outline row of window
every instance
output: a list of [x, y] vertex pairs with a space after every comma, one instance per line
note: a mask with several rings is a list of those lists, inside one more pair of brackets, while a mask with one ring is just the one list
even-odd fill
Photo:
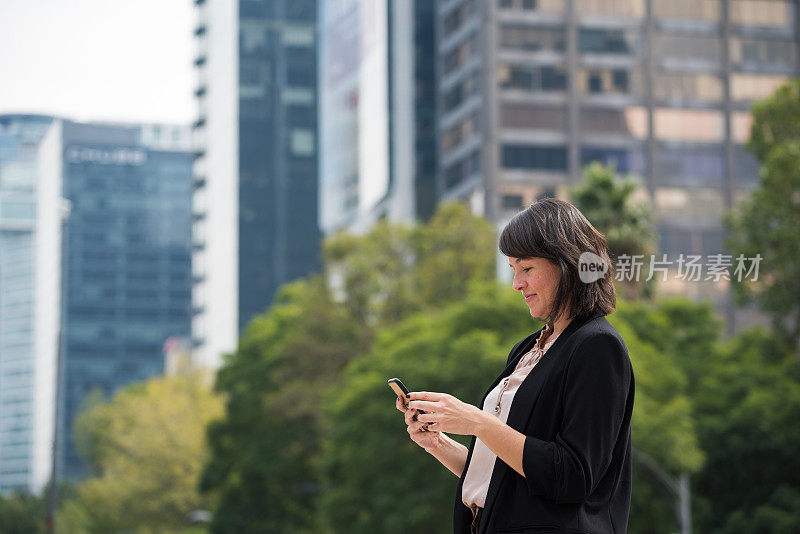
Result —
[[[794, 19], [794, 8], [791, 0], [653, 0], [653, 17], [658, 20], [695, 21], [714, 23], [720, 22], [723, 8], [722, 2], [728, 2], [729, 21], [735, 25], [766, 27], [791, 27]], [[646, 15], [646, 0], [575, 0], [575, 12], [585, 16], [605, 16], [643, 19]], [[565, 14], [565, 2], [557, 0], [497, 0], [500, 8], [506, 10], [519, 10], [561, 14]]]
[[[657, 62], [667, 62], [682, 61], [687, 63], [700, 61], [717, 64], [721, 62], [722, 40], [716, 35], [676, 34], [655, 34], [653, 44], [654, 56]], [[730, 60], [734, 66], [745, 66], [749, 65], [792, 68], [796, 59], [796, 47], [791, 39], [772, 39], [734, 36], [730, 40]], [[566, 29], [562, 27], [545, 27], [506, 25], [500, 30], [500, 43], [502, 48], [513, 50], [563, 52], [566, 48]], [[635, 55], [641, 48], [641, 31], [637, 29], [599, 29], [581, 28], [578, 33], [578, 50], [585, 54], [610, 54]], [[459, 47], [453, 53], [458, 52], [463, 47]]]
[[[657, 72], [654, 77], [653, 94], [657, 101], [669, 103], [720, 103], [723, 99], [723, 85], [721, 77], [706, 73]], [[500, 88], [535, 93], [564, 92], [567, 88], [567, 75], [563, 66], [523, 65], [509, 64], [498, 67], [497, 77]], [[645, 96], [641, 72], [620, 68], [580, 68], [577, 72], [577, 88], [579, 93], [587, 95], [626, 95], [637, 98]], [[732, 73], [730, 77], [731, 98], [737, 102], [747, 102], [763, 98], [771, 94], [787, 77], [779, 75], [740, 73]]]
[[[684, 145], [679, 146], [661, 145], [656, 149], [654, 165], [659, 184], [685, 187], [700, 186], [721, 187], [724, 178], [725, 156], [722, 146]], [[501, 147], [503, 168], [565, 172], [567, 168], [567, 150], [564, 145], [546, 146], [508, 143]], [[607, 165], [612, 163], [619, 172], [643, 175], [646, 171], [646, 155], [644, 147], [628, 149], [592, 146], [583, 146], [580, 150], [580, 162], [581, 166], [597, 161]], [[758, 163], [752, 155], [739, 144], [734, 151], [733, 174], [741, 184], [748, 185], [758, 179]]]

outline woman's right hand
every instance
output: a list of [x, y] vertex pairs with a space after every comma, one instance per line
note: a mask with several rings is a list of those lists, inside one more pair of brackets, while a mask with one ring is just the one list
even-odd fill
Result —
[[416, 419], [417, 410], [406, 408], [398, 396], [396, 399], [396, 406], [398, 410], [404, 413], [405, 421], [407, 425], [407, 430], [412, 440], [421, 447], [427, 450], [432, 449], [440, 443], [440, 433], [437, 431], [431, 431], [423, 430], [424, 423]]

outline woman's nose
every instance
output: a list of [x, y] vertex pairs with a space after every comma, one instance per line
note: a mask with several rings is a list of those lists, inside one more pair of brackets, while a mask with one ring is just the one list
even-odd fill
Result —
[[514, 290], [521, 291], [524, 286], [524, 282], [515, 275], [513, 280], [513, 284], [512, 286]]

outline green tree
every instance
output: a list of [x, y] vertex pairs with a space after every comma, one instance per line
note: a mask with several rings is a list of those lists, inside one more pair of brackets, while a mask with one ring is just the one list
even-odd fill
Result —
[[756, 328], [743, 332], [727, 342], [722, 350], [708, 358], [708, 371], [695, 395], [699, 440], [708, 457], [704, 468], [696, 477], [696, 522], [699, 531], [723, 534], [748, 532], [783, 533], [800, 531], [800, 516], [797, 512], [800, 489], [800, 461], [797, 454], [797, 444], [800, 440], [800, 367], [782, 339], [761, 328]]
[[0, 532], [4, 534], [45, 534], [45, 504], [42, 498], [26, 494], [17, 493], [5, 497], [0, 494]]
[[[402, 416], [395, 408], [394, 394], [386, 385], [388, 378], [400, 377], [410, 389], [448, 392], [469, 403], [477, 404], [490, 381], [502, 369], [511, 346], [538, 327], [517, 295], [508, 289], [500, 290], [493, 284], [465, 289], [461, 300], [438, 310], [418, 313], [391, 327], [379, 330], [373, 350], [353, 361], [345, 371], [341, 387], [332, 393], [325, 404], [331, 430], [325, 435], [318, 465], [324, 479], [319, 515], [328, 521], [321, 533], [440, 533], [452, 528], [452, 511], [456, 478], [408, 438]], [[454, 439], [468, 445], [467, 437], [453, 435]]]
[[207, 454], [205, 443], [205, 425], [222, 412], [222, 403], [197, 376], [176, 376], [156, 378], [122, 388], [110, 402], [97, 403], [80, 414], [76, 422], [76, 433], [80, 437], [96, 475], [80, 482], [74, 490], [75, 497], [63, 500], [57, 519], [59, 532], [95, 534], [122, 531], [151, 534], [182, 532], [186, 528], [187, 514], [194, 510], [209, 508], [210, 502], [197, 491], [198, 478]]
[[212, 527], [213, 532], [318, 532], [312, 512], [320, 488], [312, 462], [318, 451], [320, 437], [326, 432], [321, 396], [327, 391], [339, 391], [341, 371], [351, 359], [370, 350], [375, 329], [394, 324], [418, 310], [433, 309], [443, 301], [463, 299], [469, 285], [494, 277], [494, 233], [490, 224], [470, 214], [461, 203], [443, 205], [426, 225], [407, 226], [380, 222], [364, 235], [339, 234], [327, 240], [324, 247], [325, 278], [299, 281], [284, 288], [269, 311], [252, 322], [241, 339], [237, 351], [229, 357], [218, 375], [217, 389], [227, 395], [226, 415], [208, 429], [213, 454], [204, 472], [202, 488], [219, 493], [219, 502]]
[[796, 78], [786, 82], [781, 86], [769, 97], [754, 104], [752, 108], [753, 119], [748, 147], [760, 162], [765, 162], [770, 152], [774, 147], [787, 142], [792, 143], [800, 142], [800, 79]]
[[[656, 238], [653, 210], [648, 202], [635, 194], [642, 189], [641, 181], [633, 175], [618, 176], [613, 165], [604, 166], [596, 161], [584, 168], [584, 180], [568, 190], [570, 201], [582, 212], [595, 228], [605, 235], [608, 241], [609, 253], [613, 262], [621, 255], [648, 255], [655, 252]], [[655, 277], [648, 283], [633, 281], [620, 284], [625, 296], [630, 299], [642, 296], [653, 296]]]
[[317, 477], [310, 463], [317, 450], [319, 437], [323, 430], [321, 395], [330, 388], [337, 388], [342, 367], [363, 350], [368, 340], [368, 329], [351, 315], [345, 305], [335, 302], [321, 277], [294, 282], [282, 288], [269, 312], [253, 320], [241, 338], [237, 351], [229, 356], [218, 374], [216, 388], [227, 398], [224, 417], [212, 424], [208, 430], [212, 455], [204, 470], [201, 488], [218, 494], [218, 502], [211, 527], [213, 533], [317, 532], [313, 512], [314, 500], [318, 492]]
[[756, 302], [760, 308], [771, 315], [774, 329], [796, 346], [800, 338], [800, 266], [796, 252], [800, 249], [800, 142], [785, 142], [774, 146], [767, 154], [761, 172], [760, 183], [726, 220], [730, 233], [727, 244], [735, 259], [741, 256], [745, 260], [744, 265], [749, 268], [752, 264], [751, 258], [761, 257], [757, 280], [754, 271], [749, 277], [745, 271], [741, 277], [735, 275], [731, 277], [738, 302]]
[[365, 235], [341, 233], [326, 240], [324, 247], [324, 258], [326, 277], [333, 282], [333, 290], [340, 294], [351, 314], [364, 324], [373, 327], [397, 322], [412, 312], [463, 297], [463, 286], [472, 282], [491, 280], [494, 276], [496, 236], [493, 228], [486, 220], [471, 214], [466, 206], [458, 202], [442, 204], [427, 224], [410, 226], [380, 221]]

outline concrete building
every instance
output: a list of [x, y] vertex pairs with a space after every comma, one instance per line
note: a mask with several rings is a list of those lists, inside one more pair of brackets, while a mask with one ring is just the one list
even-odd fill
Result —
[[317, 8], [315, 0], [253, 1], [195, 0], [198, 22], [195, 30], [198, 116], [194, 129], [197, 156], [194, 164], [193, 309], [192, 337], [198, 362], [213, 368], [221, 364], [221, 355], [236, 349], [239, 332], [253, 317], [267, 309], [276, 290], [284, 283], [319, 270], [319, 233], [317, 215]]
[[[751, 102], [769, 95], [781, 82], [798, 73], [796, 1], [779, 0], [441, 0], [437, 10], [440, 168], [438, 190], [440, 200], [463, 199], [500, 226], [523, 207], [543, 196], [562, 195], [564, 187], [580, 180], [582, 167], [592, 161], [615, 164], [619, 172], [641, 175], [656, 212], [660, 253], [709, 255], [722, 252], [724, 233], [721, 215], [758, 182], [757, 162], [743, 147], [749, 135]], [[692, 283], [666, 290], [711, 299], [730, 310], [726, 284]]]
[[36, 260], [36, 166], [38, 145], [53, 119], [47, 116], [14, 114], [0, 116], [0, 492], [25, 491], [39, 492], [49, 479], [50, 452], [53, 438], [54, 378], [52, 359], [54, 354], [58, 324], [36, 316], [35, 311], [48, 296], [38, 288], [33, 267]]
[[380, 219], [407, 222], [427, 219], [435, 209], [436, 201], [435, 3], [425, 0], [346, 0], [319, 2], [320, 64], [320, 227], [326, 234], [339, 229], [363, 231]]

